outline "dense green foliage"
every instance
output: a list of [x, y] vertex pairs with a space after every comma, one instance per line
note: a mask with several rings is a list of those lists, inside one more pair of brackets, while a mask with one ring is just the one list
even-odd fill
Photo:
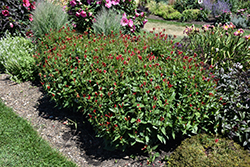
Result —
[[183, 141], [181, 145], [173, 152], [170, 157], [167, 166], [172, 167], [170, 166], [177, 167], [175, 166], [182, 167], [187, 167], [185, 166], [194, 167], [214, 166], [229, 167], [237, 166], [244, 167], [248, 167], [250, 164], [250, 157], [248, 152], [244, 150], [241, 146], [231, 140], [205, 134], [201, 134], [192, 137]]
[[31, 40], [20, 36], [13, 37], [9, 35], [7, 35], [7, 36], [1, 39], [0, 42], [0, 68], [4, 70], [3, 71], [8, 73], [11, 77], [11, 79], [12, 79], [18, 82], [31, 80], [32, 82], [37, 76], [37, 71], [35, 63], [35, 59], [32, 56], [33, 52], [34, 54], [35, 47]]

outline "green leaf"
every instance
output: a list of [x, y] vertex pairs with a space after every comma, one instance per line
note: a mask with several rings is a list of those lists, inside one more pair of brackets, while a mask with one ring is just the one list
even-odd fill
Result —
[[135, 120], [137, 119], [133, 118], [131, 119], [131, 123], [133, 123], [137, 121]]
[[149, 142], [149, 137], [147, 136], [145, 136], [146, 144]]
[[138, 138], [136, 138], [136, 141], [140, 143], [143, 143], [144, 145], [144, 141]]
[[166, 136], [167, 136], [166, 133], [165, 127], [161, 127], [161, 132]]

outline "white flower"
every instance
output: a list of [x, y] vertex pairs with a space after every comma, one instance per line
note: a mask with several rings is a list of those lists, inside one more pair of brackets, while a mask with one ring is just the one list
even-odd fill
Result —
[[203, 0], [198, 0], [198, 3], [201, 4], [203, 3]]

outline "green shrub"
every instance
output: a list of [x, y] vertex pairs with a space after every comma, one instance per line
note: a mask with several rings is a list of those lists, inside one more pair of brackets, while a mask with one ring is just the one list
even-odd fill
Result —
[[109, 10], [109, 11], [103, 7], [102, 10], [97, 13], [96, 20], [97, 21], [93, 23], [94, 34], [95, 32], [96, 36], [98, 34], [110, 35], [112, 33], [116, 34], [117, 32], [118, 34], [121, 29], [120, 21], [122, 17], [122, 16], [117, 13], [113, 10]]
[[32, 43], [32, 41], [23, 37], [18, 36], [14, 37], [9, 36], [8, 34], [7, 36], [1, 39], [0, 42], [0, 68], [4, 69], [11, 77], [14, 81], [20, 81], [35, 80], [37, 73], [36, 67], [35, 64], [35, 59], [32, 57], [35, 47]]
[[210, 135], [204, 134], [199, 134], [183, 141], [181, 145], [170, 155], [170, 159], [168, 162], [169, 167], [173, 166], [184, 167], [188, 166], [191, 167], [217, 166], [228, 167], [240, 166], [241, 167], [246, 167], [250, 165], [250, 157], [248, 152], [244, 150], [241, 146], [230, 140]]
[[115, 11], [121, 15], [122, 15], [121, 26], [122, 24], [122, 30], [127, 33], [132, 34], [138, 33], [144, 26], [147, 21], [145, 18], [146, 14], [144, 12], [137, 10], [137, 6], [135, 0], [114, 1], [108, 0], [93, 0], [89, 1], [83, 0], [73, 0], [68, 3], [67, 8], [67, 14], [68, 12], [70, 18], [76, 23], [76, 29], [77, 29], [82, 32], [86, 31], [91, 32], [92, 32], [93, 28], [92, 26], [95, 21], [96, 14], [104, 7], [108, 10], [111, 9], [115, 10]]
[[201, 11], [198, 9], [187, 9], [183, 11], [182, 16], [180, 20], [183, 21], [187, 21], [198, 20], [199, 16], [201, 15]]
[[4, 36], [7, 31], [13, 35], [16, 35], [16, 33], [20, 34], [25, 37], [26, 36], [32, 36], [32, 34], [30, 31], [30, 22], [32, 21], [32, 17], [31, 12], [35, 9], [36, 1], [36, 0], [25, 1], [28, 3], [24, 3], [24, 1], [20, 0], [3, 0], [5, 1], [0, 1], [0, 39]]
[[174, 9], [178, 10], [181, 14], [184, 10], [189, 9], [200, 9], [201, 7], [201, 6], [198, 2], [198, 0], [176, 0], [176, 2], [174, 4]]
[[236, 62], [242, 63], [244, 71], [249, 65], [250, 52], [249, 48], [250, 44], [250, 40], [245, 36], [244, 38], [243, 35], [244, 31], [241, 29], [235, 30], [235, 26], [231, 22], [230, 24], [226, 24], [222, 26], [219, 25], [215, 27], [216, 26], [204, 25], [203, 28], [203, 32], [193, 26], [191, 27], [187, 27], [184, 32], [189, 36], [184, 39], [182, 45], [179, 49], [187, 51], [195, 52], [200, 55], [201, 60], [210, 65], [215, 65], [219, 70], [222, 66], [225, 69], [229, 69]]
[[39, 0], [37, 3], [37, 4], [36, 8], [34, 12], [32, 12], [33, 16], [33, 20], [31, 23], [31, 29], [36, 39], [37, 38], [42, 38], [45, 34], [49, 34], [52, 28], [54, 30], [59, 30], [60, 28], [68, 23], [68, 14], [63, 11], [61, 6], [52, 2]]
[[[132, 36], [120, 34], [116, 35], [106, 36], [81, 35], [77, 36], [66, 31], [69, 35], [64, 39], [60, 39], [55, 43], [50, 45], [37, 56], [39, 61], [41, 81], [46, 91], [59, 106], [74, 108], [84, 113], [89, 119], [99, 137], [104, 137], [109, 144], [114, 147], [124, 149], [139, 143], [143, 149], [150, 150], [159, 143], [166, 143], [166, 140], [173, 137], [177, 134], [191, 135], [197, 133], [202, 130], [211, 131], [216, 131], [218, 122], [214, 118], [222, 105], [214, 95], [216, 92], [214, 88], [216, 85], [212, 78], [211, 74], [207, 74], [202, 67], [196, 60], [196, 55], [185, 56], [181, 51], [171, 52], [172, 48], [171, 41], [163, 33], [155, 34], [151, 39], [144, 36]], [[56, 37], [65, 32], [62, 30], [59, 32], [54, 32], [44, 38], [44, 43], [50, 43]]]
[[180, 12], [176, 11], [167, 15], [165, 15], [164, 19], [171, 20], [180, 20], [182, 16], [182, 14]]

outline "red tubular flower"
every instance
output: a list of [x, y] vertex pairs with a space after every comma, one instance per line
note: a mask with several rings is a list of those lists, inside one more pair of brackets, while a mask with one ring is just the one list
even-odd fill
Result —
[[140, 123], [142, 121], [139, 119], [137, 119], [137, 123]]
[[138, 57], [141, 61], [142, 60], [142, 56], [138, 55]]
[[47, 86], [47, 89], [50, 89], [50, 86]]
[[160, 121], [163, 121], [164, 119], [164, 117], [160, 117]]
[[217, 143], [219, 140], [220, 139], [215, 139], [215, 143]]

